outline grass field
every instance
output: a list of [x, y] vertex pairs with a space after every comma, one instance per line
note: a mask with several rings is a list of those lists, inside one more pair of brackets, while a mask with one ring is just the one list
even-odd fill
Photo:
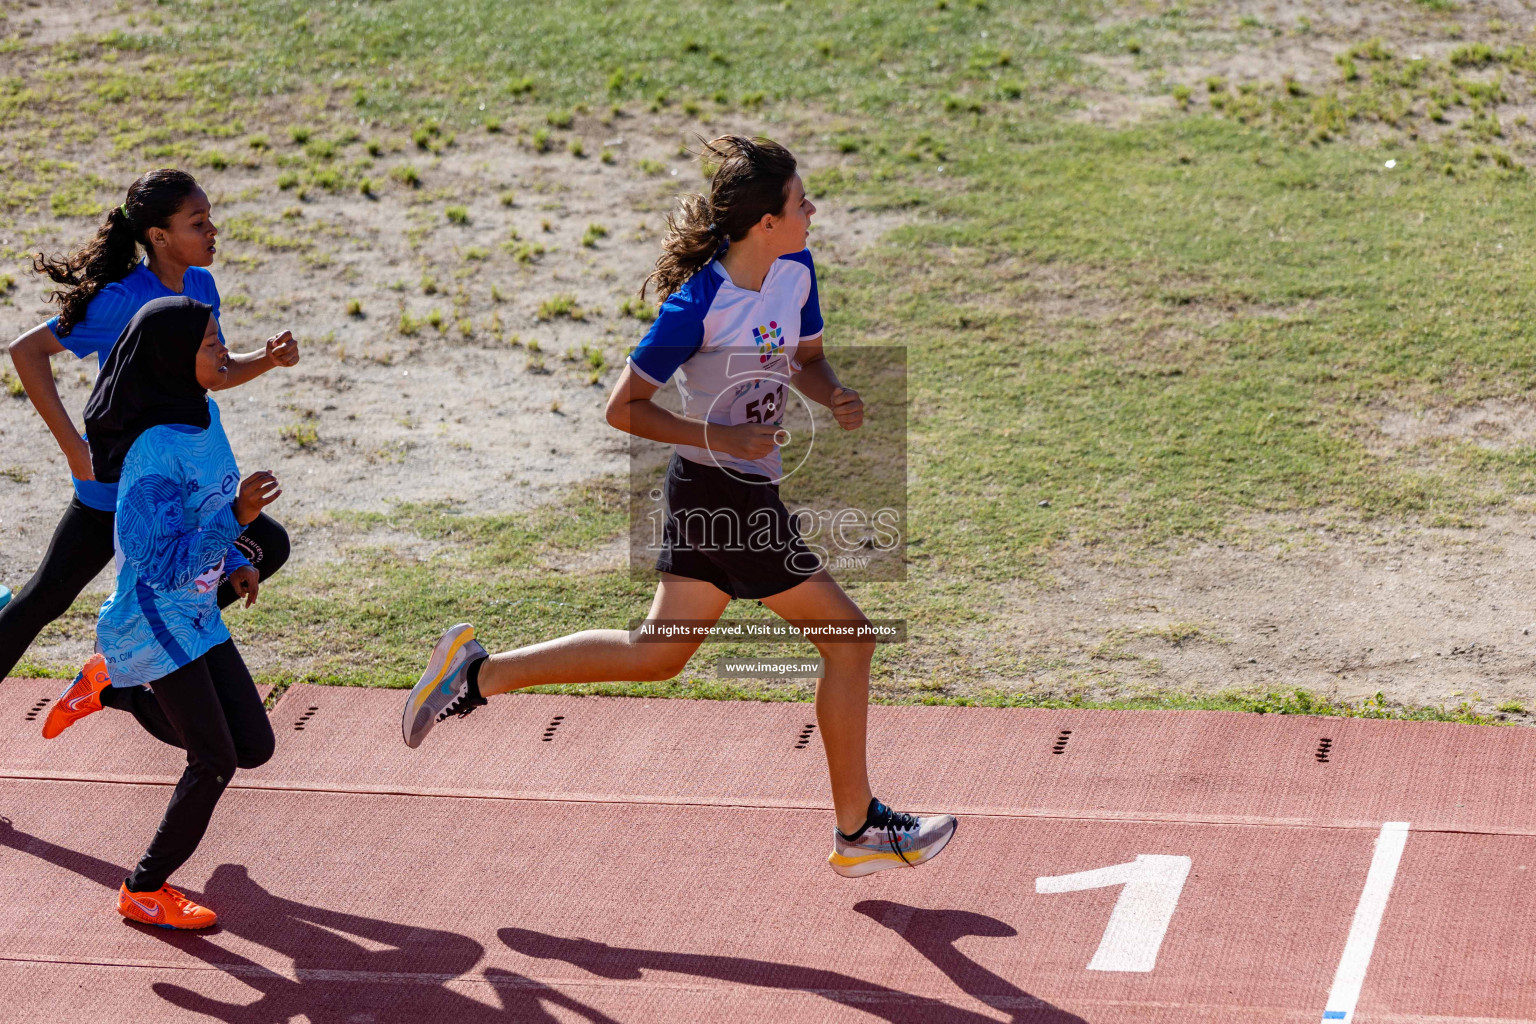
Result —
[[[1385, 3], [1387, 38], [1334, 31], [1340, 59], [1320, 68], [1252, 62], [1252, 74], [1189, 79], [1188, 67], [1324, 32], [1323, 19], [1274, 23], [1257, 7], [1188, 3], [825, 2], [523, 5], [474, 0], [378, 3], [163, 2], [121, 7], [111, 28], [40, 42], [21, 32], [26, 9], [0, 22], [0, 48], [36, 71], [0, 77], [0, 218], [91, 216], [121, 184], [80, 153], [100, 153], [113, 168], [169, 162], [260, 170], [272, 195], [411, 188], [379, 176], [374, 148], [434, 153], [494, 133], [540, 148], [570, 146], [572, 123], [674, 118], [719, 124], [737, 114], [841, 159], [809, 174], [812, 193], [896, 224], [866, 259], [821, 269], [830, 344], [905, 345], [909, 354], [910, 580], [854, 588], [868, 615], [909, 619], [914, 639], [877, 656], [876, 693], [885, 700], [1205, 707], [1492, 720], [1524, 716], [1523, 707], [1342, 699], [1283, 688], [1118, 687], [1113, 657], [1065, 667], [1055, 655], [990, 646], [1009, 594], [1049, 585], [1065, 550], [1105, 562], [1153, 560], [1205, 540], [1264, 546], [1300, 521], [1326, 533], [1401, 524], [1474, 531], [1486, 515], [1526, 515], [1536, 477], [1536, 447], [1441, 436], [1382, 446], [1374, 432], [1383, 415], [1524, 400], [1536, 379], [1531, 309], [1531, 143], [1521, 111], [1536, 64], [1536, 35], [1450, 3]], [[393, 526], [445, 544], [438, 558], [295, 569], [241, 625], [242, 642], [319, 659], [309, 678], [396, 686], [413, 680], [423, 644], [447, 622], [469, 618], [501, 646], [628, 620], [644, 609], [651, 587], [612, 570], [550, 576], [549, 561], [612, 541], [625, 527], [616, 486], [597, 479], [529, 516], [479, 516], [462, 508], [408, 507], [388, 516]], [[671, 684], [599, 688], [604, 692], [803, 699], [804, 689], [717, 683], [703, 666]], [[1222, 642], [1194, 627], [1140, 638], [1154, 646]], [[61, 629], [81, 629], [95, 610], [85, 598]], [[3, 256], [19, 261], [29, 244], [13, 230]]]

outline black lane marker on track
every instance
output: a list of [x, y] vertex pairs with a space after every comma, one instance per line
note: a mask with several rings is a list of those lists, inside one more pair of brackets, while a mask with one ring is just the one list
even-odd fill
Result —
[[565, 717], [561, 715], [557, 715], [551, 720], [542, 737], [542, 742], [552, 742], [557, 730]]
[[1063, 753], [1069, 741], [1072, 730], [1068, 729], [1062, 729], [1059, 734], [1052, 749], [1052, 753], [1058, 755]]
[[816, 727], [814, 723], [807, 723], [800, 732], [793, 749], [805, 749]]
[[43, 696], [36, 703], [24, 716], [24, 720], [30, 722], [35, 721], [39, 714], [51, 700], [51, 697]]
[[293, 729], [296, 731], [303, 731], [307, 722], [319, 710], [319, 706], [309, 706], [305, 712], [294, 722]]

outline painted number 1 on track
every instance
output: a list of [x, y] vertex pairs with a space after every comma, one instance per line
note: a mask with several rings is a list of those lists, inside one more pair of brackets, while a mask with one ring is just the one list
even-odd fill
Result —
[[1124, 886], [1112, 912], [1095, 955], [1087, 966], [1088, 971], [1149, 972], [1154, 968], [1158, 952], [1175, 910], [1192, 862], [1188, 856], [1156, 855], [1138, 855], [1132, 862], [1066, 875], [1036, 878], [1035, 887], [1038, 894], [1074, 892], [1120, 885]]
[[[1123, 885], [1122, 889], [1088, 970], [1123, 972], [1151, 972], [1191, 868], [1190, 857], [1166, 855], [1137, 855], [1135, 861], [1066, 875], [1038, 877], [1035, 881], [1036, 894], [1066, 893]], [[1351, 1024], [1410, 828], [1409, 822], [1387, 822], [1379, 830], [1366, 880], [1325, 1007], [1321, 1024]]]

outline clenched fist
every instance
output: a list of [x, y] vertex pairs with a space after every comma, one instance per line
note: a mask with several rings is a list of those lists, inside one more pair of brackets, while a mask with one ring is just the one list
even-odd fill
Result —
[[247, 477], [241, 484], [233, 505], [234, 516], [241, 525], [248, 525], [258, 516], [263, 508], [281, 495], [281, 489], [275, 475], [268, 471], [259, 471]]
[[280, 334], [268, 339], [266, 343], [266, 356], [274, 366], [291, 367], [297, 364], [300, 358], [298, 344], [290, 332], [286, 330]]

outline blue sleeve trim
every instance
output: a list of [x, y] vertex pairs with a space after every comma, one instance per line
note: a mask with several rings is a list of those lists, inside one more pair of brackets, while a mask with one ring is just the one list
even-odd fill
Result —
[[[628, 363], [634, 370], [637, 375], [654, 386], [659, 388], [665, 385], [666, 379], [657, 380], [636, 362], [632, 354], [628, 359]], [[677, 363], [680, 367], [681, 362]]]
[[704, 319], [718, 291], [720, 279], [712, 263], [696, 273], [663, 303], [653, 324], [629, 358], [629, 362], [644, 379], [658, 387], [662, 386], [704, 343]]
[[814, 263], [809, 248], [796, 253], [786, 255], [779, 258], [801, 264], [806, 267], [810, 275], [810, 284], [807, 297], [802, 305], [801, 313], [800, 338], [812, 339], [822, 334], [824, 330], [824, 323], [819, 304], [819, 294]]

